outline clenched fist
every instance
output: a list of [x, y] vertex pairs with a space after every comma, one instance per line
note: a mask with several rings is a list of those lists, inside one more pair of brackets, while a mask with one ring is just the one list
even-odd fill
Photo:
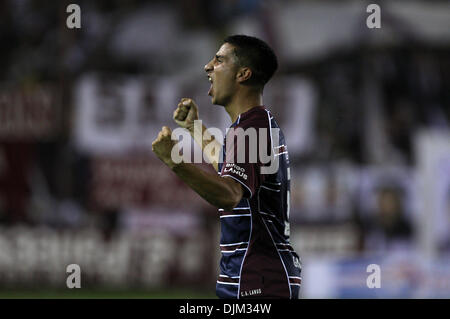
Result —
[[173, 114], [173, 118], [180, 127], [185, 128], [191, 131], [193, 130], [195, 120], [198, 120], [198, 107], [192, 99], [188, 98], [182, 98], [176, 109]]
[[163, 126], [156, 139], [152, 143], [152, 149], [159, 159], [163, 161], [167, 165], [171, 168], [175, 167], [175, 163], [172, 159], [172, 150], [176, 145], [177, 141], [173, 141], [171, 137], [172, 133], [169, 127]]

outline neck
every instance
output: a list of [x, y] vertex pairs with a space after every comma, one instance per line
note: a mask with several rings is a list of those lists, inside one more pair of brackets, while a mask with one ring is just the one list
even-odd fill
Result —
[[263, 105], [262, 93], [258, 90], [248, 90], [244, 91], [241, 91], [233, 97], [232, 101], [225, 106], [225, 109], [229, 115], [233, 124], [235, 122], [240, 114], [244, 113], [249, 110], [256, 106], [260, 106]]

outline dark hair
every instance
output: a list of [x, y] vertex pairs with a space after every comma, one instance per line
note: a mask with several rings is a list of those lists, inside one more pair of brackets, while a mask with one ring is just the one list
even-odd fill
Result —
[[274, 52], [267, 43], [255, 37], [243, 35], [233, 35], [224, 39], [224, 43], [228, 43], [234, 46], [235, 48], [234, 52], [237, 58], [239, 65], [249, 67], [252, 71], [252, 76], [246, 83], [263, 87], [270, 79], [278, 68], [278, 63], [277, 58]]

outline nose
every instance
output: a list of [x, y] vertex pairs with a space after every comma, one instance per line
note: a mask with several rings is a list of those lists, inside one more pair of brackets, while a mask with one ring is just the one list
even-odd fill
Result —
[[204, 67], [205, 72], [208, 73], [213, 70], [212, 63], [212, 59], [211, 61], [207, 63]]

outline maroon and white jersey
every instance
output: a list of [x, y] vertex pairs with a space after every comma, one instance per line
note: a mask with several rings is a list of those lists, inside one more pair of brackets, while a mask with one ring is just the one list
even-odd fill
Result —
[[219, 210], [221, 225], [220, 249], [222, 254], [220, 262], [220, 274], [217, 281], [216, 290], [218, 298], [298, 298], [301, 281], [301, 264], [298, 256], [290, 244], [289, 237], [290, 176], [288, 151], [283, 134], [270, 112], [260, 105], [242, 113], [230, 127], [224, 140], [222, 161], [219, 165], [219, 175], [224, 178], [232, 178], [241, 184], [244, 191], [243, 200], [231, 211]]

